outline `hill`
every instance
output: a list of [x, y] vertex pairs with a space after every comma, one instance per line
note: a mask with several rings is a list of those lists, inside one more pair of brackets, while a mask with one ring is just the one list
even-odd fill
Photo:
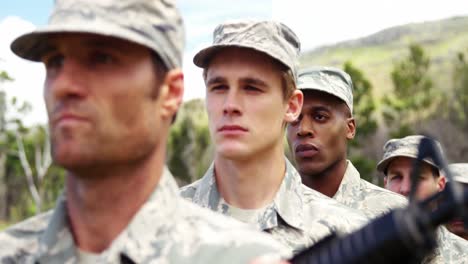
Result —
[[390, 78], [390, 73], [395, 63], [406, 55], [408, 51], [408, 46], [412, 43], [419, 43], [431, 58], [431, 71], [436, 87], [443, 89], [450, 86], [452, 71], [452, 63], [457, 53], [461, 51], [468, 51], [468, 16], [456, 17], [441, 20], [410, 24], [388, 28], [371, 35], [362, 38], [341, 42], [334, 45], [325, 46], [303, 53], [300, 64], [304, 67], [315, 65], [328, 65], [342, 68], [344, 62], [349, 61], [362, 70], [372, 83], [375, 89], [376, 95], [380, 97], [385, 92], [390, 91], [392, 86]]

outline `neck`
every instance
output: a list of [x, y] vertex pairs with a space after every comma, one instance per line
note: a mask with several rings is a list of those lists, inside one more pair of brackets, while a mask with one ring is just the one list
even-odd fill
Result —
[[317, 174], [313, 175], [302, 175], [302, 180], [303, 184], [329, 197], [333, 197], [338, 190], [343, 178], [346, 171], [347, 166], [347, 162], [346, 158], [337, 161], [328, 167], [323, 171]]
[[158, 183], [163, 172], [165, 147], [157, 146], [155, 151], [151, 155], [136, 163], [117, 166], [110, 166], [106, 169], [97, 170], [99, 175], [83, 175], [78, 173], [68, 172], [66, 185], [67, 207], [70, 225], [77, 247], [85, 251], [96, 253], [103, 252], [126, 227], [134, 216], [151, 195]]
[[265, 206], [272, 202], [281, 184], [285, 174], [285, 162], [283, 150], [283, 145], [273, 147], [263, 153], [258, 153], [246, 159], [239, 160], [227, 159], [217, 155], [214, 160], [215, 174], [218, 190], [226, 202], [233, 206], [243, 209], [257, 209]]

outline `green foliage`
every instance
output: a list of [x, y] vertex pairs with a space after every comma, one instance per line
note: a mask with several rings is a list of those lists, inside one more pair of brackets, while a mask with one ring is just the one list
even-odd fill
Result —
[[[9, 155], [7, 156], [6, 173], [6, 183], [8, 187], [7, 196], [9, 201], [14, 201], [8, 207], [9, 217], [10, 221], [18, 221], [36, 214], [37, 210], [28, 188], [26, 177], [18, 156], [16, 152], [18, 148], [15, 136], [15, 131], [9, 130], [6, 133], [9, 144]], [[42, 200], [42, 212], [53, 207], [58, 196], [61, 192], [64, 185], [65, 171], [58, 166], [52, 165], [47, 172], [42, 182], [35, 178], [34, 179]], [[30, 164], [34, 164], [35, 152], [36, 144], [43, 145], [47, 135], [44, 127], [40, 126], [35, 128], [30, 128], [22, 137], [27, 157]], [[37, 176], [36, 167], [32, 165], [33, 175]]]
[[376, 110], [376, 101], [373, 95], [373, 88], [369, 80], [364, 75], [362, 71], [355, 67], [349, 60], [344, 66], [344, 71], [349, 74], [353, 82], [354, 87], [353, 94], [353, 104], [354, 112], [353, 114], [356, 121], [357, 128], [356, 129], [356, 137], [351, 143], [351, 147], [359, 147], [367, 138], [375, 133], [377, 129]]
[[453, 74], [453, 89], [449, 98], [448, 107], [449, 105], [451, 120], [459, 127], [464, 130], [468, 130], [468, 61], [467, 61], [464, 53], [460, 52], [457, 55], [454, 65]]
[[7, 81], [13, 81], [13, 78], [10, 77], [6, 71], [0, 71], [0, 83]]
[[363, 178], [371, 182], [376, 163], [375, 160], [366, 157], [359, 153], [359, 149], [367, 142], [369, 142], [369, 138], [375, 134], [377, 129], [376, 110], [376, 101], [373, 94], [373, 88], [371, 83], [364, 75], [362, 71], [357, 68], [349, 61], [344, 64], [344, 71], [348, 73], [352, 79], [354, 88], [353, 91], [353, 115], [356, 121], [356, 135], [354, 140], [350, 141], [350, 156], [349, 158], [353, 164], [361, 174]]
[[350, 160], [360, 173], [361, 177], [369, 182], [374, 182], [372, 175], [374, 175], [375, 170], [377, 163], [375, 160], [359, 155], [355, 155], [350, 157]]
[[454, 51], [464, 50], [468, 45], [468, 16], [434, 21], [410, 24], [389, 28], [366, 37], [339, 43], [305, 52], [301, 59], [301, 64], [306, 67], [312, 65], [326, 65], [340, 67], [346, 62], [350, 60], [363, 71], [375, 87], [374, 95], [379, 98], [391, 91], [393, 86], [389, 73], [392, 69], [393, 62], [406, 56], [408, 45], [412, 43], [420, 43], [432, 58], [430, 71], [435, 87], [447, 88], [451, 86], [451, 68], [453, 61]]
[[409, 45], [409, 53], [407, 57], [397, 63], [391, 73], [391, 77], [394, 87], [394, 92], [383, 97], [383, 116], [386, 123], [390, 128], [392, 137], [402, 137], [412, 133], [410, 126], [416, 120], [422, 120], [430, 115], [430, 111], [439, 101], [436, 100], [438, 92], [433, 86], [433, 82], [429, 75], [430, 59], [425, 53], [422, 47], [416, 44]]
[[[0, 92], [0, 131], [4, 131], [6, 123], [5, 117], [7, 109], [6, 94], [2, 89]], [[0, 84], [1, 84], [8, 81], [13, 81], [13, 80], [8, 74], [6, 71], [0, 71]]]
[[[32, 164], [33, 175], [37, 176], [35, 163], [36, 145], [43, 145], [47, 136], [45, 127], [41, 126], [35, 127], [28, 127], [23, 124], [22, 118], [27, 115], [32, 111], [31, 105], [27, 102], [23, 102], [13, 97], [9, 102], [3, 89], [0, 93], [0, 118], [1, 122], [0, 153], [5, 159], [1, 160], [0, 173], [0, 199], [5, 202], [0, 203], [0, 220], [4, 226], [10, 223], [16, 222], [35, 214], [37, 209], [30, 193], [24, 171], [21, 165], [18, 154], [18, 147], [16, 136], [19, 132], [23, 143], [27, 160]], [[63, 169], [52, 165], [48, 170], [46, 175], [41, 182], [36, 178], [33, 179], [37, 186], [42, 202], [42, 210], [46, 210], [53, 207], [58, 196], [63, 189], [64, 175], [65, 173]], [[4, 82], [14, 80], [4, 71], [0, 71], [0, 84]], [[10, 117], [6, 118], [7, 112]]]
[[201, 177], [207, 169], [211, 162], [212, 156], [210, 151], [211, 147], [210, 136], [208, 126], [208, 120], [203, 100], [196, 99], [191, 101], [184, 103], [178, 113], [177, 120], [173, 125], [169, 136], [167, 162], [169, 168], [174, 175], [183, 184], [190, 183]]
[[0, 232], [4, 229], [8, 227], [9, 225], [10, 224], [4, 221], [1, 221], [0, 219]]

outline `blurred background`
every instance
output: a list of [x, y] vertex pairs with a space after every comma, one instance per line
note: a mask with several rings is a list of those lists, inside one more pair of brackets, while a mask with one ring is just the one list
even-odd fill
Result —
[[[450, 162], [468, 162], [468, 2], [452, 0], [403, 1], [337, 0], [322, 1], [310, 0], [178, 0], [185, 21], [187, 42], [184, 57], [185, 87], [184, 103], [171, 130], [167, 163], [181, 186], [201, 177], [212, 161], [213, 149], [210, 139], [204, 102], [205, 90], [200, 70], [192, 64], [193, 54], [211, 43], [212, 32], [216, 25], [226, 20], [243, 18], [280, 20], [293, 29], [302, 41], [301, 66], [326, 65], [342, 68], [350, 74], [354, 83], [354, 114], [357, 121], [357, 137], [350, 143], [349, 156], [364, 178], [376, 184], [382, 184], [374, 166], [381, 157], [383, 144], [390, 138], [423, 133], [440, 140]], [[14, 56], [9, 49], [10, 42], [19, 35], [45, 24], [53, 5], [53, 1], [16, 0], [2, 3], [0, 13], [0, 229], [33, 215], [52, 208], [63, 187], [65, 172], [50, 160], [46, 126], [47, 120], [42, 95], [44, 72], [42, 65], [28, 62]], [[285, 142], [285, 154], [289, 157], [288, 147]]]

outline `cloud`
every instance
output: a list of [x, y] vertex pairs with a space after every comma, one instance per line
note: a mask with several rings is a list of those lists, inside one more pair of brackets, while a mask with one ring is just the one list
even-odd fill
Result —
[[185, 88], [184, 95], [184, 101], [186, 101], [197, 98], [205, 98], [205, 85], [202, 76], [202, 69], [194, 65], [192, 61], [193, 56], [196, 54], [195, 49], [191, 52], [186, 52], [184, 59], [184, 68], [183, 66], [184, 74], [184, 84]]
[[386, 1], [362, 0], [347, 1], [337, 0], [320, 1], [300, 0], [273, 0], [273, 18], [282, 21], [296, 32], [302, 43], [303, 50], [309, 50], [318, 46], [369, 35], [385, 28], [408, 23], [439, 19], [457, 15], [468, 14], [468, 1], [448, 0], [441, 1], [437, 0], [415, 1], [400, 0]]
[[[13, 97], [17, 97], [21, 101], [28, 101], [33, 107], [32, 112], [25, 117], [23, 122], [28, 125], [43, 123], [47, 122], [47, 117], [45, 109], [45, 105], [42, 98], [42, 88], [44, 80], [44, 70], [41, 64], [27, 61], [20, 58], [12, 53], [9, 46], [14, 39], [18, 36], [34, 29], [35, 25], [18, 17], [9, 16], [0, 21], [0, 35], [2, 39], [0, 43], [0, 69], [5, 71], [15, 80], [12, 82], [7, 82], [3, 83], [1, 88], [5, 91], [9, 100]], [[9, 116], [15, 115], [15, 113], [9, 113]]]

